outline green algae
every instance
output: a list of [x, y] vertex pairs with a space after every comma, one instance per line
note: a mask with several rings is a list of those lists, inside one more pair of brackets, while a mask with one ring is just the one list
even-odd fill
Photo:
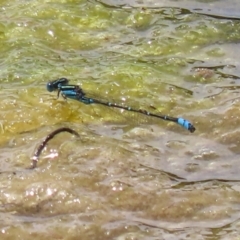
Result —
[[[226, 239], [228, 234], [239, 234], [238, 217], [239, 188], [238, 184], [239, 120], [238, 80], [240, 75], [238, 67], [240, 30], [239, 20], [214, 17], [194, 12], [187, 0], [182, 7], [152, 6], [153, 1], [145, 1], [143, 7], [134, 2], [121, 4], [97, 1], [42, 1], [0, 1], [0, 67], [1, 75], [0, 96], [1, 168], [0, 201], [1, 205], [0, 222], [0, 239], [42, 239], [46, 237], [53, 239], [106, 239], [185, 239]], [[125, 102], [132, 106], [147, 107], [172, 116], [182, 116], [192, 122], [197, 130], [193, 135], [171, 123], [149, 121], [142, 126], [140, 116], [123, 115], [103, 107], [85, 105], [72, 100], [57, 99], [57, 94], [46, 92], [46, 83], [59, 77], [68, 77], [72, 84], [80, 85], [85, 91], [114, 101]], [[30, 165], [30, 159], [35, 149], [46, 135], [58, 126], [70, 126], [80, 133], [81, 141], [63, 134], [49, 143], [36, 171], [23, 170]], [[195, 5], [208, 3], [215, 1], [195, 1]], [[59, 157], [51, 158], [50, 152], [57, 152]]]

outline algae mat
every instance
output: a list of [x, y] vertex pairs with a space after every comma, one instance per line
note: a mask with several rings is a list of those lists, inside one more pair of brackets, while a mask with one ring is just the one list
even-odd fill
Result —
[[[240, 239], [239, 221], [240, 213], [239, 157], [240, 149], [239, 89], [240, 67], [239, 61], [240, 23], [240, 2], [235, 0], [227, 1], [155, 1], [151, 0], [135, 1], [70, 1], [13, 1], [6, 0], [0, 2], [0, 68], [1, 74], [0, 103], [0, 120], [1, 142], [0, 163], [1, 169], [0, 180], [0, 239], [114, 239], [118, 240], [137, 239]], [[103, 106], [87, 105], [71, 100], [57, 99], [57, 94], [46, 92], [46, 82], [65, 76], [86, 91], [108, 100], [127, 104], [141, 108], [145, 107], [172, 116], [182, 116], [194, 124], [196, 131], [192, 134], [177, 125], [161, 120], [157, 121], [135, 114], [115, 111]], [[28, 170], [34, 151], [46, 135], [59, 127], [69, 127], [80, 133], [80, 139], [63, 132], [52, 140], [44, 150], [36, 169]]]

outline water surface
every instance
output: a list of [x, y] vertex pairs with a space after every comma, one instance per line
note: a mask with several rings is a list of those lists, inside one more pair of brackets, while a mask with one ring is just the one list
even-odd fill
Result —
[[[238, 163], [240, 150], [239, 88], [240, 68], [239, 58], [240, 26], [240, 4], [237, 0], [225, 1], [159, 1], [70, 1], [13, 1], [5, 0], [0, 3], [0, 66], [1, 72], [0, 117], [1, 145], [0, 162], [1, 169], [0, 200], [0, 239], [109, 239], [124, 240], [131, 239], [239, 239], [240, 195], [239, 175], [240, 167]], [[162, 113], [186, 118], [194, 124], [197, 130], [191, 133], [172, 123], [161, 121], [151, 121], [136, 115], [119, 113], [100, 106], [87, 106], [72, 100], [56, 99], [56, 93], [47, 92], [45, 86], [47, 81], [65, 76], [84, 89], [104, 98], [148, 107], [152, 106]], [[59, 127], [71, 127], [81, 135], [80, 139], [63, 132], [50, 142], [41, 156], [37, 170], [27, 170], [34, 151], [46, 135]]]

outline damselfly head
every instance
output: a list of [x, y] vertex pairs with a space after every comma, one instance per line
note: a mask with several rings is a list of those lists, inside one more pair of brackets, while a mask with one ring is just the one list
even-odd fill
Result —
[[67, 85], [69, 81], [67, 78], [59, 78], [59, 79], [48, 82], [46, 86], [47, 90], [50, 92], [57, 90], [62, 86], [65, 85]]

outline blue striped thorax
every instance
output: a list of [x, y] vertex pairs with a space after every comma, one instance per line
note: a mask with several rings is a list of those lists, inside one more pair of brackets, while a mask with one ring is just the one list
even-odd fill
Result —
[[78, 100], [82, 101], [81, 100], [81, 99], [85, 94], [81, 88], [79, 86], [75, 85], [64, 85], [60, 87], [59, 90], [64, 97], [73, 99]]

